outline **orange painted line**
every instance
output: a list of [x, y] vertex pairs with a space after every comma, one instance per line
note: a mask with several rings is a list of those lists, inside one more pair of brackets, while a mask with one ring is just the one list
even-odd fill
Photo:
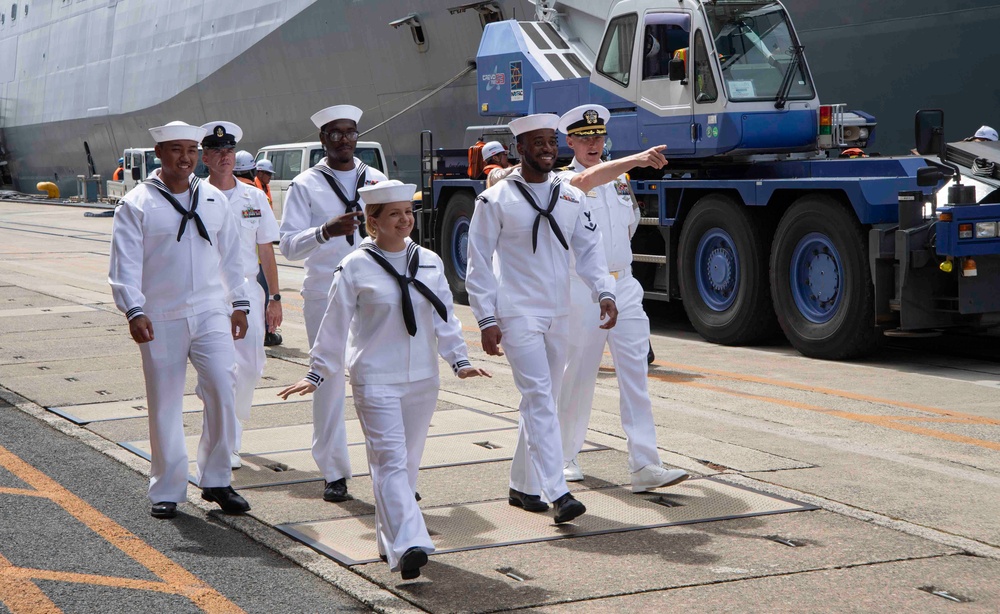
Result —
[[687, 381], [679, 381], [674, 377], [649, 374], [651, 378], [681, 385], [718, 392], [736, 397], [762, 401], [793, 408], [806, 410], [854, 421], [866, 423], [887, 428], [988, 449], [1000, 451], [1000, 442], [987, 441], [960, 435], [896, 422], [903, 417], [889, 416], [875, 416], [841, 411], [767, 396], [742, 393], [724, 388], [703, 383]]
[[23, 496], [31, 496], [43, 498], [47, 498], [46, 494], [35, 490], [3, 487], [0, 487], [0, 494], [5, 494]]
[[10, 569], [15, 569], [7, 558], [0, 556], [0, 602], [13, 614], [30, 614], [63, 612], [39, 588], [28, 579], [12, 577], [8, 579], [5, 572]]
[[106, 576], [28, 568], [11, 567], [7, 569], [0, 569], [0, 578], [9, 579], [34, 580], [46, 580], [120, 588], [125, 588], [170, 594], [184, 595], [184, 589], [161, 582]]
[[0, 445], [0, 465], [27, 484], [42, 492], [76, 519], [167, 583], [196, 590], [198, 597], [191, 600], [200, 608], [211, 613], [234, 613], [243, 611], [204, 582], [79, 498], [60, 484], [4, 448]]
[[900, 401], [896, 401], [829, 388], [810, 386], [774, 379], [686, 365], [655, 360], [653, 364], [679, 370], [690, 371], [715, 375], [726, 378], [822, 394], [855, 400], [898, 407], [947, 416], [964, 418], [979, 424], [1000, 425], [1000, 420], [986, 418], [970, 414]]

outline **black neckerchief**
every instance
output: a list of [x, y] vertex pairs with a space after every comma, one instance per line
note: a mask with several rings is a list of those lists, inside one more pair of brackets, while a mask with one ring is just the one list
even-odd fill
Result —
[[[345, 213], [349, 213], [357, 211], [363, 213], [360, 203], [360, 195], [358, 190], [364, 186], [366, 181], [366, 171], [368, 167], [365, 163], [360, 162], [357, 167], [357, 174], [355, 196], [353, 200], [348, 200], [339, 182], [333, 173], [333, 169], [324, 164], [319, 164], [314, 167], [323, 175], [336, 195], [345, 205]], [[362, 237], [366, 236], [363, 214], [359, 219], [360, 224], [359, 228], [359, 232]], [[349, 245], [354, 245], [354, 238], [353, 233], [345, 236]]]
[[416, 243], [411, 242], [407, 245], [406, 256], [406, 269], [409, 274], [400, 274], [386, 258], [380, 248], [372, 242], [361, 244], [360, 248], [365, 251], [387, 272], [397, 280], [401, 289], [401, 301], [403, 317], [406, 329], [410, 336], [415, 336], [417, 329], [413, 307], [408, 285], [412, 284], [433, 306], [442, 320], [447, 321], [447, 309], [443, 302], [423, 283], [415, 278], [419, 267], [419, 249]]
[[548, 220], [550, 227], [560, 244], [568, 251], [569, 247], [556, 220], [552, 217], [552, 212], [558, 201], [560, 194], [560, 189], [561, 179], [557, 176], [552, 183], [549, 201], [547, 209], [542, 209], [538, 204], [532, 191], [521, 183], [515, 180], [513, 182], [533, 209], [537, 212], [532, 231], [532, 238], [533, 254], [537, 249], [537, 242], [540, 223], [543, 217]]
[[185, 232], [188, 220], [193, 219], [197, 228], [199, 235], [211, 244], [211, 239], [200, 217], [196, 212], [200, 185], [200, 179], [196, 177], [192, 178], [189, 185], [189, 194], [191, 198], [191, 210], [186, 210], [175, 198], [162, 180], [157, 177], [150, 177], [145, 182], [154, 187], [173, 207], [182, 217], [177, 236], [178, 243]]

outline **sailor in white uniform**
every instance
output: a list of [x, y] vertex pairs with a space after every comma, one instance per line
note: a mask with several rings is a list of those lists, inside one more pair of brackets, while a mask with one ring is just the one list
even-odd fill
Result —
[[202, 141], [203, 161], [209, 170], [209, 183], [220, 190], [226, 197], [240, 236], [241, 258], [248, 296], [252, 307], [248, 320], [248, 331], [245, 338], [236, 341], [236, 377], [235, 404], [237, 420], [235, 429], [231, 467], [236, 470], [242, 465], [239, 455], [244, 421], [249, 420], [254, 390], [263, 374], [266, 360], [264, 337], [266, 330], [279, 327], [283, 318], [279, 294], [271, 295], [265, 311], [260, 308], [265, 303], [264, 290], [257, 280], [258, 271], [262, 268], [269, 288], [278, 289], [278, 276], [273, 244], [279, 237], [278, 226], [265, 194], [254, 186], [236, 180], [233, 171], [235, 160], [235, 147], [242, 137], [242, 129], [234, 123], [223, 121], [213, 121], [202, 126], [207, 132]]
[[575, 156], [569, 168], [561, 177], [585, 193], [584, 215], [600, 227], [609, 269], [616, 282], [615, 294], [619, 312], [617, 325], [611, 330], [601, 329], [598, 310], [583, 279], [571, 271], [570, 290], [572, 304], [570, 314], [571, 348], [558, 400], [564, 459], [564, 475], [567, 481], [584, 480], [576, 457], [584, 443], [593, 402], [596, 380], [606, 344], [610, 347], [619, 386], [621, 422], [627, 437], [632, 491], [638, 492], [678, 483], [688, 477], [686, 471], [662, 468], [657, 448], [655, 426], [647, 385], [649, 321], [642, 307], [643, 289], [631, 273], [631, 238], [638, 227], [640, 212], [624, 172], [635, 167], [662, 168], [666, 163], [661, 147], [607, 163], [601, 163], [609, 111], [601, 105], [581, 105], [562, 116], [559, 126]]
[[192, 174], [198, 160], [198, 145], [205, 133], [203, 128], [173, 121], [165, 126], [150, 129], [162, 167], [126, 194], [115, 213], [110, 257], [109, 280], [116, 305], [128, 317], [130, 334], [140, 347], [147, 395], [151, 449], [151, 475], [149, 493], [154, 518], [174, 518], [177, 503], [186, 500], [188, 461], [182, 419], [186, 364], [189, 359], [198, 373], [198, 385], [204, 404], [202, 433], [197, 454], [197, 477], [204, 499], [217, 502], [226, 513], [244, 513], [250, 505], [231, 488], [230, 457], [236, 419], [234, 405], [235, 357], [233, 340], [245, 337], [250, 303], [247, 297], [237, 229], [223, 193]]
[[311, 352], [311, 368], [306, 378], [280, 392], [281, 397], [318, 390], [342, 378], [346, 356], [357, 412], [365, 436], [375, 498], [377, 545], [393, 571], [401, 571], [403, 579], [414, 579], [434, 548], [415, 498], [415, 488], [420, 460], [439, 390], [438, 355], [448, 362], [459, 378], [490, 374], [469, 364], [461, 327], [452, 307], [452, 297], [440, 257], [409, 240], [414, 220], [410, 201], [417, 187], [394, 180], [360, 190], [365, 199], [369, 237], [360, 243], [360, 249], [344, 258], [333, 279], [329, 305]]
[[[583, 194], [553, 173], [558, 147], [556, 128], [560, 117], [550, 114], [535, 114], [509, 122], [522, 160], [521, 168], [479, 195], [469, 231], [469, 260], [466, 285], [481, 332], [483, 348], [490, 356], [506, 353], [521, 395], [518, 443], [511, 469], [509, 503], [533, 512], [549, 509], [541, 496], [554, 505], [556, 523], [565, 522], [585, 513], [585, 506], [569, 493], [564, 479], [561, 443], [555, 397], [559, 390], [569, 344], [569, 273], [570, 251], [575, 255], [577, 271], [593, 291], [606, 329], [614, 326], [617, 315], [614, 293], [614, 280], [609, 274], [598, 227], [582, 216]], [[492, 262], [495, 251], [500, 260], [499, 277], [494, 275]]]
[[[319, 136], [327, 155], [316, 166], [298, 174], [289, 186], [280, 227], [280, 251], [289, 260], [304, 260], [305, 277], [302, 290], [304, 316], [308, 341], [313, 346], [328, 303], [328, 295], [335, 271], [345, 256], [353, 252], [362, 240], [357, 228], [363, 215], [363, 201], [358, 189], [388, 179], [383, 174], [353, 156], [359, 134], [357, 125], [363, 111], [351, 105], [337, 105], [319, 111], [310, 118], [320, 131]], [[313, 397], [314, 431], [312, 449], [313, 458], [325, 478], [324, 501], [339, 502], [351, 499], [346, 482], [351, 476], [344, 417], [345, 383], [343, 378], [332, 378]]]

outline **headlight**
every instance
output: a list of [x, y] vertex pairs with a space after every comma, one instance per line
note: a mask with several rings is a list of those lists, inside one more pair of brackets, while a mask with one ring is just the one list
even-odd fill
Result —
[[978, 239], [997, 238], [997, 222], [978, 222], [975, 226], [975, 237]]

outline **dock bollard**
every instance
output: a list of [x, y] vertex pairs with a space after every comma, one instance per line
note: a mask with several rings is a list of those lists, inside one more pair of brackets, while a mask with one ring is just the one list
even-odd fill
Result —
[[56, 199], [60, 197], [60, 191], [57, 185], [52, 182], [40, 182], [36, 184], [36, 189], [47, 194], [47, 198], [52, 199]]

